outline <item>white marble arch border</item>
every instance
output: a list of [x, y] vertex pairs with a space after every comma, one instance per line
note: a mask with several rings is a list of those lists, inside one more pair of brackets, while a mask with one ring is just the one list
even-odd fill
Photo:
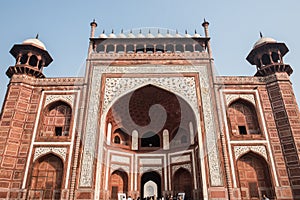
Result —
[[249, 152], [251, 152], [251, 151], [261, 156], [267, 161], [268, 161], [267, 151], [265, 146], [263, 145], [256, 146], [258, 145], [254, 146], [234, 146], [235, 159], [236, 161], [241, 157]]
[[[222, 184], [221, 170], [216, 137], [217, 139], [216, 125], [214, 116], [211, 112], [214, 108], [211, 100], [211, 96], [213, 91], [209, 81], [207, 69], [210, 66], [189, 66], [177, 65], [179, 66], [167, 65], [158, 66], [154, 65], [124, 66], [96, 66], [90, 65], [92, 76], [90, 77], [91, 83], [89, 87], [89, 93], [90, 95], [88, 101], [87, 119], [86, 123], [90, 126], [86, 126], [85, 135], [85, 139], [79, 185], [81, 187], [91, 187], [93, 180], [93, 162], [96, 154], [95, 150], [96, 140], [96, 135], [100, 135], [100, 136], [97, 142], [98, 144], [104, 141], [104, 129], [102, 125], [98, 130], [98, 118], [100, 110], [99, 111], [100, 97], [100, 88], [102, 88], [102, 75], [105, 73], [110, 73], [114, 74], [118, 73], [125, 74], [158, 74], [156, 75], [167, 73], [178, 77], [182, 73], [198, 73], [200, 80], [201, 95], [203, 106], [204, 119], [205, 129], [207, 133], [206, 136], [206, 145], [211, 147], [209, 150], [210, 154], [208, 163], [210, 167], [208, 168], [212, 185], [217, 186]], [[102, 167], [101, 162], [103, 154], [98, 153], [98, 162], [96, 166], [96, 172], [95, 199], [99, 198], [100, 192], [101, 169]], [[203, 180], [203, 186], [207, 185], [206, 180], [206, 167], [204, 161], [204, 148], [201, 134], [198, 134], [199, 144], [200, 149], [199, 154], [201, 160], [201, 164]], [[105, 124], [105, 117], [104, 113], [101, 118], [101, 124]], [[200, 119], [199, 114], [196, 115], [197, 123], [200, 124]], [[207, 197], [207, 188], [203, 188], [205, 197]], [[197, 126], [197, 132], [202, 133], [200, 126]], [[198, 103], [195, 112], [199, 112]], [[175, 94], [179, 94], [176, 91]], [[190, 106], [193, 108], [196, 106]]]
[[48, 153], [52, 153], [62, 159], [64, 163], [66, 161], [67, 153], [67, 147], [36, 147], [35, 150], [34, 154], [33, 161], [34, 162], [38, 159], [45, 155], [50, 154]]
[[[105, 90], [103, 106], [103, 113], [107, 114], [108, 111], [113, 104], [119, 99], [136, 90], [148, 85], [153, 85], [151, 86], [157, 87], [170, 92], [181, 98], [195, 111], [199, 111], [196, 92], [195, 77], [188, 77], [178, 76], [177, 77], [175, 73], [173, 77], [162, 77], [140, 78], [132, 77], [118, 78], [114, 78], [110, 77], [105, 80], [107, 86], [112, 83], [107, 81], [115, 81], [116, 85], [114, 86], [118, 87], [122, 84], [127, 81], [131, 81], [131, 83], [121, 89], [117, 92], [112, 89], [108, 90], [109, 89], [106, 85]], [[183, 85], [187, 86], [191, 86], [188, 91], [183, 91], [183, 89], [176, 90], [176, 86]], [[113, 94], [113, 97], [108, 97], [107, 93]], [[167, 81], [171, 86], [163, 84]], [[194, 116], [197, 116], [194, 111]], [[188, 85], [189, 83], [190, 81], [190, 85]]]
[[75, 95], [73, 94], [46, 94], [44, 107], [46, 107], [47, 106], [53, 102], [58, 101], [62, 101], [68, 103], [71, 107], [72, 108], [73, 108], [75, 97]]
[[252, 103], [254, 107], [255, 106], [256, 108], [256, 104], [254, 94], [248, 93], [250, 94], [225, 94], [225, 97], [227, 106], [228, 106], [233, 102], [239, 99], [242, 99]]

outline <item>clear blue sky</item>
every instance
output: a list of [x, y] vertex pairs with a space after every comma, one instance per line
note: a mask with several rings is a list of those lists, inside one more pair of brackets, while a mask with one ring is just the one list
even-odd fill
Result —
[[241, 75], [250, 76], [255, 73], [255, 67], [251, 66], [245, 59], [254, 44], [259, 38], [260, 30], [264, 35], [286, 43], [290, 51], [285, 57], [285, 62], [291, 64], [294, 70], [292, 77], [295, 92], [299, 103], [300, 93], [300, 28], [299, 24], [300, 16], [300, 0], [276, 1], [272, 0], [253, 0], [249, 1], [235, 0], [222, 1], [218, 0], [153, 0], [149, 1], [137, 0], [108, 0], [104, 1], [98, 0], [53, 0], [49, 1], [31, 0], [11, 0], [0, 2], [0, 104], [1, 106], [9, 79], [4, 75], [9, 65], [14, 65], [15, 60], [8, 52], [14, 44], [20, 43], [26, 39], [34, 37], [39, 32], [39, 38], [46, 46], [54, 61], [43, 73], [48, 77], [71, 76], [78, 76], [80, 70], [84, 67], [87, 54], [90, 28], [89, 24], [94, 17], [98, 24], [96, 34], [99, 35], [104, 28], [109, 33], [113, 28], [117, 33], [122, 29], [127, 30], [142, 27], [160, 27], [178, 30], [183, 33], [187, 29], [191, 35], [195, 29], [203, 36], [202, 22], [205, 17], [210, 23], [210, 31], [213, 54], [218, 75]]

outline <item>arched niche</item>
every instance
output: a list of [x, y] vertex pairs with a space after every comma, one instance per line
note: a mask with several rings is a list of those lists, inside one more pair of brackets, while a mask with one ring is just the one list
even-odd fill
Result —
[[174, 174], [172, 180], [172, 189], [175, 195], [179, 193], [185, 193], [185, 198], [187, 199], [191, 199], [193, 196], [193, 181], [191, 173], [186, 169], [184, 168], [179, 168]]
[[113, 171], [110, 176], [110, 199], [115, 200], [119, 199], [118, 198], [118, 193], [125, 193], [127, 196], [128, 190], [128, 184], [129, 184], [128, 180], [128, 176], [126, 172], [120, 169]]
[[238, 184], [241, 192], [241, 197], [244, 199], [249, 199], [256, 198], [261, 199], [264, 194], [271, 199], [275, 198], [274, 197], [274, 188], [272, 184], [272, 178], [269, 169], [269, 165], [263, 157], [257, 154], [251, 151], [240, 157], [237, 161]]
[[30, 189], [28, 193], [30, 199], [38, 196], [44, 199], [60, 199], [61, 195], [61, 191], [63, 182], [64, 172], [64, 168], [63, 161], [58, 157], [51, 153], [41, 157], [34, 162], [32, 166], [31, 175], [30, 173], [28, 184]]
[[42, 137], [53, 137], [68, 136], [70, 135], [70, 131], [72, 118], [72, 110], [71, 106], [67, 103], [63, 101], [57, 100], [59, 101], [54, 101], [48, 104], [44, 109], [41, 115], [40, 122], [39, 136]]
[[246, 100], [242, 99], [236, 99], [229, 104], [227, 111], [229, 123], [231, 130], [232, 135], [237, 136], [257, 135], [261, 134], [258, 118], [255, 107], [253, 104]]
[[[186, 138], [182, 138], [183, 142], [189, 144], [190, 142], [190, 136], [189, 132], [191, 123], [196, 125], [196, 120], [193, 109], [191, 107], [186, 101], [177, 95], [169, 91], [150, 84], [141, 87], [120, 97], [115, 101], [107, 112], [106, 119], [112, 123], [113, 129], [115, 129], [115, 126], [122, 127], [122, 129], [127, 130], [130, 137], [134, 129], [139, 135], [139, 146], [143, 147], [142, 143], [155, 135], [156, 139], [152, 138], [155, 143], [152, 143], [152, 147], [158, 147], [162, 148], [163, 132], [165, 130], [174, 130], [179, 127], [183, 127], [186, 131]], [[153, 134], [150, 136], [143, 135], [152, 133]]]

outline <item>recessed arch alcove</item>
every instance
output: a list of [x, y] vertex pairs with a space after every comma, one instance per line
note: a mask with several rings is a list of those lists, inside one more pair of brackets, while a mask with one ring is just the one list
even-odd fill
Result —
[[[185, 100], [174, 93], [151, 84], [148, 84], [126, 94], [117, 99], [110, 108], [106, 117], [106, 122], [112, 124], [113, 128], [118, 127], [124, 130], [127, 130], [130, 138], [132, 137], [132, 131], [136, 130], [139, 134], [139, 147], [154, 147], [150, 150], [162, 148], [163, 144], [162, 135], [164, 129], [175, 134], [170, 139], [168, 142], [170, 143], [177, 133], [183, 136], [182, 141], [187, 144], [190, 140], [190, 134], [186, 131], [186, 134], [182, 134], [183, 131], [173, 131], [179, 129], [180, 126], [182, 130], [190, 130], [190, 124], [191, 122], [194, 133], [196, 133], [196, 120], [193, 109], [191, 107]], [[155, 141], [160, 140], [159, 142], [155, 142], [151, 145], [143, 145], [144, 138], [151, 138]], [[149, 133], [153, 133], [150, 136]], [[197, 140], [196, 136], [194, 140]]]

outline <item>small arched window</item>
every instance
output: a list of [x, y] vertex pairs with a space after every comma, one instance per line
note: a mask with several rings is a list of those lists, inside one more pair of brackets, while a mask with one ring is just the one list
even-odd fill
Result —
[[25, 55], [22, 55], [20, 62], [22, 64], [26, 64], [28, 59], [28, 58], [27, 54], [23, 54]]
[[61, 101], [57, 101], [50, 104], [45, 110], [43, 114], [42, 126], [41, 135], [46, 137], [51, 136], [68, 136], [69, 134], [71, 122], [72, 114], [72, 110], [70, 106], [66, 103]]
[[278, 53], [272, 52], [271, 57], [272, 55], [272, 59], [274, 63], [278, 63], [280, 59]]
[[260, 130], [257, 116], [255, 107], [249, 102], [241, 99], [239, 99], [230, 104], [230, 105], [228, 109], [228, 114], [233, 135], [243, 135], [256, 134], [260, 134]]
[[107, 47], [106, 52], [109, 53], [113, 53], [115, 49], [114, 45], [107, 45]]
[[144, 45], [140, 44], [139, 43], [136, 47], [136, 52], [139, 53], [139, 52], [142, 53], [144, 52]]
[[176, 47], [176, 52], [183, 52], [184, 50], [184, 48], [182, 44], [177, 44]]
[[268, 54], [264, 54], [262, 57], [262, 61], [263, 65], [267, 65], [271, 64], [271, 62], [270, 58]]
[[127, 45], [126, 47], [126, 51], [130, 53], [133, 53], [134, 51], [134, 45]]
[[162, 45], [156, 45], [156, 52], [164, 52], [164, 46]]
[[114, 143], [116, 144], [120, 144], [121, 142], [120, 137], [119, 136], [115, 136], [114, 139]]
[[188, 44], [185, 46], [185, 51], [192, 52], [194, 51], [193, 46], [194, 45]]
[[200, 44], [196, 44], [195, 47], [195, 51], [199, 52], [203, 51], [203, 49]]
[[149, 43], [146, 47], [146, 52], [149, 53], [151, 52], [152, 54], [154, 51], [154, 45], [150, 44]]
[[173, 52], [174, 52], [174, 45], [170, 44], [166, 45], [166, 50], [168, 53]]
[[124, 52], [124, 45], [120, 44], [118, 45], [117, 46], [116, 52], [118, 52], [116, 53], [121, 52], [119, 53]]
[[29, 65], [35, 67], [37, 66], [37, 62], [38, 62], [37, 56], [33, 55], [32, 55], [29, 60]]
[[142, 136], [141, 143], [141, 147], [160, 147], [160, 138], [157, 133], [152, 132], [148, 132], [146, 133]]
[[97, 52], [104, 52], [105, 50], [105, 46], [103, 44], [99, 44], [96, 49]]

